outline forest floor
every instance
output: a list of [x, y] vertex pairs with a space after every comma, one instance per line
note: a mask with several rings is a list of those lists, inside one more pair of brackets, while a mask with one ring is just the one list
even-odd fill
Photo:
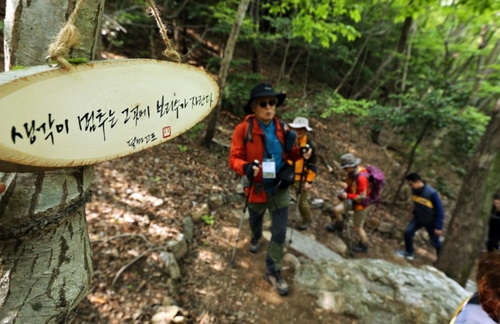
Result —
[[[293, 284], [293, 267], [284, 263], [283, 276], [292, 287], [288, 297], [280, 297], [263, 278], [264, 270], [265, 246], [255, 255], [248, 253], [249, 229], [245, 221], [236, 255], [234, 267], [229, 264], [240, 220], [235, 216], [243, 209], [243, 199], [219, 207], [214, 214], [215, 224], [196, 223], [194, 240], [189, 244], [189, 252], [179, 263], [182, 275], [178, 283], [170, 280], [160, 254], [169, 241], [182, 232], [182, 220], [193, 213], [211, 195], [220, 193], [228, 197], [235, 194], [239, 179], [227, 164], [228, 148], [218, 145], [209, 150], [199, 146], [200, 132], [191, 131], [166, 143], [124, 158], [96, 165], [93, 187], [93, 200], [87, 206], [87, 217], [94, 256], [94, 273], [91, 291], [79, 305], [75, 323], [149, 323], [160, 306], [174, 304], [180, 307], [186, 323], [358, 323], [356, 319], [331, 313], [318, 307], [313, 296], [296, 289]], [[341, 187], [342, 172], [334, 166], [334, 159], [346, 152], [350, 151], [362, 158], [364, 162], [377, 165], [386, 173], [388, 180], [386, 190], [389, 194], [397, 185], [399, 173], [394, 170], [399, 164], [378, 146], [368, 142], [367, 138], [355, 134], [356, 142], [350, 140], [353, 134], [349, 134], [342, 125], [311, 118], [315, 142], [319, 144], [319, 151], [335, 171], [330, 174], [324, 164], [320, 165], [318, 178], [310, 194], [311, 198], [331, 200]], [[368, 254], [356, 254], [354, 258], [377, 258], [400, 264], [410, 264], [405, 260], [395, 257], [395, 251], [403, 246], [403, 240], [369, 229], [370, 248]], [[401, 201], [399, 207], [391, 215], [384, 204], [370, 215], [371, 219], [390, 222], [401, 231], [409, 220], [411, 204]], [[330, 238], [335, 235], [324, 230], [329, 219], [318, 210], [314, 210], [312, 227], [303, 232], [328, 247]], [[221, 116], [216, 139], [229, 145], [232, 131], [239, 119], [224, 112]], [[417, 244], [417, 255], [412, 265], [432, 264], [435, 260], [433, 248], [421, 242]], [[290, 208], [289, 226], [292, 226], [294, 204]]]

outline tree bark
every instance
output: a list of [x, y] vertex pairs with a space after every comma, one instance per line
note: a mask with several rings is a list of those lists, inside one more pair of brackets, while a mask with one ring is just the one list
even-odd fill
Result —
[[[221, 93], [224, 90], [231, 60], [232, 60], [234, 50], [241, 26], [245, 17], [250, 1], [251, 0], [241, 0], [237, 12], [234, 23], [226, 44], [224, 52], [224, 56], [222, 60], [220, 70], [219, 69], [218, 81]], [[205, 147], [210, 147], [212, 141], [215, 135], [218, 117], [222, 102], [222, 96], [220, 96], [217, 105], [212, 112], [209, 117], [207, 128], [202, 143]]]
[[[33, 173], [0, 173], [0, 181], [7, 183], [7, 190], [0, 197], [0, 323], [70, 323], [74, 315], [74, 311], [79, 302], [87, 293], [90, 287], [93, 269], [84, 206], [91, 196], [90, 187], [93, 176], [93, 166], [45, 172]], [[44, 64], [49, 46], [74, 9], [76, 0], [36, 0], [28, 1], [14, 0], [7, 2], [5, 25], [5, 69], [18, 65], [28, 66]], [[80, 46], [70, 52], [72, 57], [92, 59], [96, 46], [104, 4], [104, 0], [87, 0], [74, 22], [80, 33]]]
[[408, 164], [397, 190], [394, 196], [391, 206], [393, 206], [390, 211], [392, 213], [393, 209], [396, 204], [396, 202], [404, 184], [406, 180], [406, 176], [409, 172], [414, 162], [416, 150], [424, 138], [431, 124], [429, 120], [425, 125], [413, 147], [410, 153]]
[[371, 38], [371, 35], [368, 35], [365, 39], [361, 47], [359, 48], [358, 53], [348, 72], [346, 74], [339, 85], [335, 88], [334, 93], [338, 93], [342, 87], [346, 84], [349, 79], [351, 75], [354, 71], [362, 54], [364, 53], [364, 49], [365, 47], [368, 43]]
[[85, 203], [91, 199], [90, 187], [92, 180], [92, 167], [41, 173], [1, 174], [8, 185], [7, 191], [2, 196], [0, 202], [0, 256], [0, 319], [2, 323], [33, 323], [33, 318], [38, 323], [70, 323], [79, 302], [87, 293], [90, 287], [93, 270], [92, 257], [85, 214]]
[[282, 62], [278, 75], [277, 82], [276, 82], [278, 86], [281, 82], [281, 81], [285, 75], [286, 64], [288, 57], [288, 55], [292, 40], [292, 38], [289, 38], [285, 48], [285, 52], [284, 53]]
[[256, 36], [252, 42], [252, 57], [251, 61], [252, 65], [252, 73], [260, 73], [260, 58], [258, 46], [258, 36], [260, 29], [260, 0], [254, 0], [252, 3], [252, 19], [255, 26], [255, 30]]
[[444, 243], [441, 256], [435, 266], [463, 286], [465, 286], [475, 262], [483, 247], [484, 239], [492, 204], [492, 194], [497, 187], [500, 176], [500, 99], [492, 114], [490, 121], [470, 163], [453, 212], [447, 231], [446, 239]]
[[[374, 83], [378, 81], [382, 74], [390, 63], [392, 62], [395, 56], [394, 52], [389, 54], [379, 67], [372, 78], [356, 93], [352, 97], [352, 99], [359, 99]], [[395, 48], [396, 53], [402, 53], [408, 38], [408, 34], [413, 23], [412, 17], [406, 17], [403, 25], [398, 43]], [[393, 69], [393, 72], [399, 68], [399, 64], [398, 60]], [[394, 88], [390, 90], [394, 90]]]

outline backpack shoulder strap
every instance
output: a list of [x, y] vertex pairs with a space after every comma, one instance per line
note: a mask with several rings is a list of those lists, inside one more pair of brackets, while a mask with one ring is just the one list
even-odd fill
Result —
[[284, 141], [283, 146], [284, 149], [287, 154], [290, 153], [290, 152], [293, 147], [293, 146], [288, 150], [286, 150], [287, 148], [286, 142], [287, 144], [287, 138], [290, 131], [288, 128], [287, 124], [282, 120], [280, 118], [279, 122], [281, 129]]
[[286, 137], [287, 133], [286, 128], [286, 123], [284, 121], [280, 120], [279, 121], [280, 125], [283, 135], [284, 140], [286, 141]]
[[247, 131], [246, 135], [244, 139], [244, 145], [246, 145], [246, 143], [250, 141], [251, 143], [253, 140], [252, 136], [253, 122], [253, 117], [249, 117], [248, 120]]
[[356, 182], [358, 182], [360, 174], [361, 175], [362, 175], [366, 177], [369, 182], [370, 180], [370, 174], [366, 168], [364, 170], [357, 173], [356, 178]]

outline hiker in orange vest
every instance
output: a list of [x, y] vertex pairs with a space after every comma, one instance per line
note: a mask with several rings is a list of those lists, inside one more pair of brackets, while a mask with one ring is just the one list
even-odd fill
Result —
[[6, 190], [6, 186], [5, 183], [1, 182], [0, 183], [0, 194], [1, 194]]
[[[312, 148], [312, 154], [309, 160], [301, 159], [291, 163], [295, 165], [295, 182], [293, 186], [297, 193], [297, 198], [298, 200], [300, 195], [300, 201], [297, 201], [299, 211], [302, 218], [302, 222], [298, 227], [299, 230], [307, 230], [311, 224], [311, 213], [308, 201], [308, 192], [311, 188], [317, 173], [317, 161], [316, 148], [314, 144], [307, 135], [307, 133], [312, 131], [312, 129], [309, 125], [308, 119], [303, 117], [296, 117], [289, 125], [295, 132], [297, 135], [295, 146], [304, 147], [308, 145]], [[301, 185], [300, 192], [298, 192]]]
[[[284, 102], [286, 95], [282, 93], [275, 93], [270, 84], [262, 83], [254, 87], [250, 93], [250, 98], [243, 110], [248, 114], [241, 123], [237, 125], [233, 133], [229, 157], [229, 166], [238, 174], [247, 178], [245, 192], [248, 198], [249, 222], [252, 236], [249, 248], [250, 253], [257, 253], [259, 246], [259, 241], [262, 236], [263, 217], [266, 210], [271, 211], [271, 240], [267, 249], [265, 278], [280, 295], [288, 295], [289, 287], [281, 275], [281, 262], [284, 251], [288, 218], [288, 210], [290, 202], [289, 186], [294, 179], [294, 169], [285, 161], [290, 160], [309, 159], [312, 153], [312, 149], [306, 149], [294, 146], [296, 135], [287, 125], [275, 116], [276, 108]], [[287, 171], [287, 176], [281, 176], [283, 170]], [[285, 184], [284, 178], [291, 180], [289, 184]], [[259, 165], [253, 164], [256, 159]]]
[[[370, 187], [367, 173], [364, 167], [360, 166], [361, 159], [355, 158], [353, 154], [348, 153], [341, 156], [340, 163], [342, 169], [346, 172], [347, 176], [346, 181], [347, 185], [343, 192], [338, 195], [338, 198], [343, 201], [347, 199], [352, 203], [352, 208], [354, 212], [353, 221], [354, 228], [360, 239], [358, 245], [353, 246], [352, 249], [355, 252], [367, 253], [368, 249], [368, 241], [366, 233], [363, 228], [366, 217], [371, 209], [375, 205], [363, 206], [360, 202], [370, 194]], [[334, 207], [335, 221], [331, 223], [327, 226], [327, 230], [331, 232], [337, 232], [341, 233], [344, 227], [343, 213], [345, 209], [343, 202]]]

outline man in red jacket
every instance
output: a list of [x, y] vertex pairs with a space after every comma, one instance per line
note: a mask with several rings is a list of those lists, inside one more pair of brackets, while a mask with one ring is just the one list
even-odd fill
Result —
[[6, 190], [6, 186], [5, 183], [1, 182], [0, 183], [0, 194], [1, 194]]
[[[275, 116], [276, 107], [278, 107], [284, 102], [286, 95], [282, 93], [275, 93], [270, 84], [262, 83], [251, 89], [250, 98], [243, 110], [248, 114], [242, 122], [236, 126], [233, 134], [229, 158], [230, 167], [239, 174], [247, 178], [245, 191], [249, 198], [249, 220], [252, 237], [249, 249], [250, 253], [257, 253], [259, 246], [259, 241], [262, 236], [263, 217], [266, 210], [270, 210], [272, 219], [271, 226], [271, 241], [267, 250], [265, 279], [272, 284], [275, 290], [281, 295], [287, 295], [289, 291], [289, 286], [281, 276], [281, 262], [283, 255], [286, 233], [290, 200], [288, 188], [283, 180], [280, 180], [280, 171], [286, 169], [287, 160], [295, 161], [302, 158], [309, 159], [312, 152], [311, 148], [305, 152], [303, 148], [294, 146], [296, 135], [288, 129], [285, 123], [280, 122]], [[293, 168], [291, 168], [291, 178], [293, 179]], [[258, 160], [258, 165], [253, 164], [254, 160]]]
[[[354, 212], [353, 222], [354, 228], [360, 239], [359, 244], [352, 247], [352, 251], [366, 253], [368, 250], [368, 241], [366, 233], [363, 228], [364, 223], [371, 206], [364, 206], [359, 202], [370, 194], [370, 186], [367, 172], [364, 167], [360, 166], [361, 159], [355, 157], [350, 153], [342, 155], [340, 160], [341, 168], [347, 173], [347, 185], [343, 192], [338, 195], [338, 198], [344, 201], [347, 199], [352, 205]], [[335, 223], [332, 223], [327, 226], [327, 230], [333, 232], [335, 231], [342, 232], [344, 226], [343, 215], [345, 208], [344, 203], [341, 203], [334, 207], [335, 219]]]

